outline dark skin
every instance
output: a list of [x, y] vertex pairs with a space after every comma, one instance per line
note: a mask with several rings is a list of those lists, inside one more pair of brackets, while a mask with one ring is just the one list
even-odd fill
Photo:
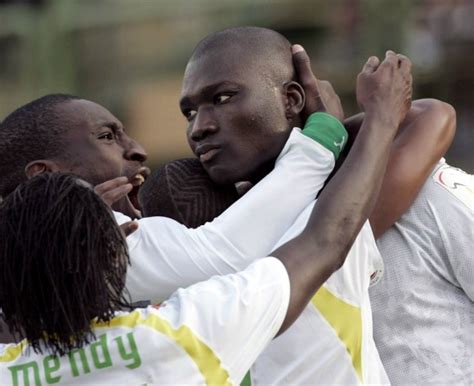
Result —
[[[377, 198], [373, 211], [369, 219], [375, 238], [380, 237], [388, 228], [394, 224], [409, 207], [414, 200], [435, 165], [446, 152], [454, 137], [456, 125], [456, 116], [455, 111], [449, 104], [433, 99], [422, 99], [414, 102], [406, 117], [401, 124], [390, 150], [389, 160], [380, 193]], [[314, 76], [308, 56], [304, 50], [294, 56], [294, 60], [300, 81], [306, 93], [306, 104], [301, 113], [304, 119], [319, 107], [321, 88], [331, 87], [328, 82], [319, 80]], [[341, 166], [358, 133], [364, 117], [364, 113], [360, 113], [343, 121], [349, 134], [349, 139], [344, 152], [339, 158], [334, 173]]]
[[257, 182], [273, 168], [276, 156], [280, 152], [288, 138], [290, 125], [300, 124], [298, 113], [304, 107], [304, 94], [300, 85], [294, 81], [283, 84], [273, 84], [258, 71], [254, 62], [242, 64], [239, 52], [230, 48], [215, 55], [206, 56], [198, 60], [191, 60], [186, 69], [183, 84], [180, 103], [181, 110], [189, 123], [187, 131], [188, 141], [193, 151], [213, 180], [219, 183], [226, 183], [247, 180]]
[[137, 210], [136, 190], [149, 173], [149, 169], [143, 165], [148, 156], [145, 150], [135, 141], [127, 135], [121, 122], [105, 108], [93, 102], [80, 99], [66, 102], [61, 104], [57, 108], [63, 122], [69, 129], [64, 135], [65, 144], [63, 154], [53, 159], [32, 160], [25, 169], [25, 173], [29, 178], [43, 172], [52, 171], [69, 172], [79, 176], [93, 185], [100, 184], [123, 175], [127, 180], [126, 184], [121, 187], [122, 193], [129, 194], [115, 203], [114, 208], [134, 218], [141, 216]]
[[[401, 125], [390, 150], [389, 160], [380, 193], [377, 198], [373, 211], [369, 218], [375, 238], [379, 237], [390, 227], [394, 224], [409, 207], [416, 197], [435, 165], [446, 152], [452, 142], [455, 133], [456, 123], [456, 115], [454, 110], [450, 105], [434, 99], [423, 99], [412, 102], [412, 107]], [[360, 127], [363, 117], [363, 112], [345, 121], [345, 125], [353, 132]], [[342, 161], [346, 157], [340, 157]]]
[[[145, 150], [136, 142], [125, 133], [122, 123], [112, 114], [108, 110], [93, 102], [81, 99], [66, 102], [57, 107], [65, 123], [70, 129], [65, 135], [66, 144], [63, 156], [53, 159], [32, 160], [25, 168], [25, 172], [28, 178], [44, 172], [68, 172], [76, 174], [91, 184], [102, 184], [95, 190], [100, 194], [105, 193], [105, 202], [114, 203], [114, 208], [134, 218], [140, 215], [127, 195], [142, 182], [136, 179], [137, 173], [147, 177], [149, 171], [143, 164], [147, 157]], [[0, 343], [11, 343], [15, 341], [0, 318]], [[135, 222], [127, 222], [120, 226], [125, 235], [131, 234], [139, 225]], [[119, 191], [110, 193], [110, 185], [117, 187]], [[120, 184], [108, 181], [117, 177], [119, 178]]]

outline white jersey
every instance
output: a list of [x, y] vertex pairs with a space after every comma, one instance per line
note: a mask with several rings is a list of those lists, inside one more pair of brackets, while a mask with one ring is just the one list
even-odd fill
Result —
[[442, 160], [434, 170], [410, 208], [377, 242], [385, 264], [385, 278], [370, 290], [374, 316], [374, 335], [383, 362], [391, 382], [397, 385], [415, 384], [460, 385], [474, 385], [474, 177], [448, 165]]
[[108, 384], [112, 385], [177, 384], [195, 385], [199, 384], [220, 385], [235, 385], [239, 383], [256, 357], [277, 333], [285, 317], [289, 301], [290, 285], [286, 270], [281, 262], [274, 258], [263, 258], [238, 274], [217, 277], [176, 292], [159, 307], [151, 306], [131, 312], [120, 312], [108, 323], [94, 323], [96, 341], [63, 357], [35, 354], [24, 340], [21, 344], [0, 345], [0, 385], [31, 385], [37, 386], [55, 383], [66, 384]]
[[[387, 384], [388, 379], [382, 365], [373, 340], [371, 308], [368, 293], [370, 283], [380, 276], [383, 268], [382, 260], [377, 248], [370, 225], [366, 222], [350, 251], [343, 266], [330, 277], [323, 286], [319, 289], [301, 315], [290, 328], [274, 340], [259, 357], [251, 370], [251, 385], [281, 385], [288, 384], [297, 385], [322, 384], [326, 385], [375, 384]], [[294, 225], [278, 244], [280, 245], [300, 234], [307, 224], [314, 202], [301, 214]]]
[[[185, 287], [208, 278], [216, 274], [226, 274], [240, 271], [257, 258], [270, 254], [274, 246], [302, 211], [314, 198], [323, 185], [334, 166], [335, 161], [333, 153], [318, 143], [302, 134], [299, 129], [294, 129], [276, 163], [274, 170], [262, 180], [244, 196], [213, 221], [195, 229], [190, 229], [169, 218], [157, 217], [139, 219], [139, 229], [127, 238], [131, 259], [131, 266], [127, 274], [126, 286], [133, 301], [145, 300], [162, 301], [178, 288]], [[117, 213], [116, 217], [119, 224], [130, 219], [126, 216]]]

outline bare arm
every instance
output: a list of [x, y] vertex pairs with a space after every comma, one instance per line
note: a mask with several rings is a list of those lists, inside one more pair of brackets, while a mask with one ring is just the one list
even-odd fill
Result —
[[[424, 99], [414, 101], [410, 110], [402, 123], [391, 147], [387, 168], [379, 195], [376, 200], [374, 209], [370, 217], [370, 221], [375, 238], [379, 237], [400, 218], [413, 202], [434, 166], [446, 152], [450, 145], [454, 136], [456, 124], [455, 110], [448, 104], [434, 99]], [[298, 79], [306, 93], [307, 100], [302, 115], [303, 120], [317, 109], [318, 93], [327, 88], [332, 88], [328, 82], [316, 79], [311, 69], [309, 58], [306, 56], [304, 64], [296, 68], [298, 75]], [[336, 166], [328, 182], [344, 162], [345, 156], [350, 149], [359, 131], [364, 118], [364, 112], [348, 118], [344, 122], [349, 137], [346, 148], [337, 161]], [[334, 115], [341, 119], [342, 114], [337, 115], [337, 110], [332, 109]]]
[[400, 218], [413, 202], [435, 165], [446, 152], [452, 142], [455, 131], [456, 122], [454, 109], [448, 104], [432, 99], [419, 100], [413, 107], [400, 127], [399, 131], [391, 147], [389, 161], [380, 192], [373, 211], [370, 217], [370, 222], [375, 238], [379, 237]]
[[[388, 151], [399, 125], [409, 109], [411, 94], [411, 84], [410, 63], [408, 59], [388, 52], [386, 58], [380, 66], [377, 58], [371, 57], [364, 67], [358, 78], [357, 93], [359, 103], [366, 112], [359, 134], [343, 166], [327, 186], [315, 206], [307, 226], [301, 235], [274, 251], [272, 255], [280, 259], [285, 266], [289, 274], [291, 289], [290, 303], [286, 317], [280, 332], [284, 331], [298, 316], [316, 291], [332, 273], [340, 267], [362, 225], [372, 211], [374, 201], [378, 193], [388, 158]], [[305, 57], [306, 53], [302, 51], [295, 55], [295, 66], [299, 67], [298, 56]]]
[[[413, 102], [412, 106], [405, 119], [401, 124], [399, 130], [391, 147], [389, 159], [382, 186], [373, 211], [370, 217], [370, 223], [376, 238], [380, 237], [387, 229], [395, 223], [414, 201], [418, 193], [435, 165], [446, 152], [453, 139], [456, 126], [456, 117], [455, 110], [448, 104], [435, 99], [422, 99]], [[346, 119], [345, 125], [351, 136], [356, 136], [365, 114], [361, 113]]]

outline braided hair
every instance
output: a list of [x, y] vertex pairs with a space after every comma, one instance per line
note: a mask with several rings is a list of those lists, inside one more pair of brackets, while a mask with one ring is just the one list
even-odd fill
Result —
[[239, 197], [234, 184], [220, 185], [213, 182], [197, 158], [186, 158], [170, 162], [158, 169], [149, 177], [139, 191], [139, 199], [144, 217], [162, 216], [171, 218], [188, 227], [195, 228], [217, 217], [236, 201]]
[[75, 348], [82, 347], [95, 338], [91, 325], [92, 319], [107, 321], [111, 319], [118, 308], [128, 305], [123, 293], [126, 271], [129, 258], [126, 241], [109, 209], [85, 182], [74, 176], [60, 173], [44, 173], [20, 185], [0, 205], [0, 302], [7, 326], [18, 337], [26, 338], [34, 351], [41, 353], [45, 349], [56, 355], [63, 355]]

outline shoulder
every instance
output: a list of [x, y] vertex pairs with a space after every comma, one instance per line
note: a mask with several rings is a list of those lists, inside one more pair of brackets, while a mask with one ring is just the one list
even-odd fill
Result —
[[429, 183], [446, 195], [448, 200], [453, 200], [453, 202], [464, 205], [472, 212], [474, 209], [474, 176], [465, 172], [458, 168], [451, 166], [442, 160], [436, 167], [430, 177]]

